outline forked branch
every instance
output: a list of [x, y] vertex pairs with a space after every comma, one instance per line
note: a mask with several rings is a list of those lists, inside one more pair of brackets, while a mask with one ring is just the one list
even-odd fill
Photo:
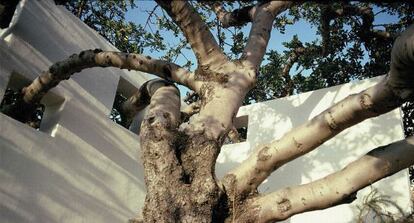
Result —
[[242, 59], [248, 62], [250, 66], [256, 69], [259, 67], [265, 53], [268, 42], [270, 37], [270, 33], [272, 29], [273, 22], [276, 16], [287, 9], [287, 8], [294, 3], [290, 1], [270, 1], [270, 2], [260, 5], [256, 10], [252, 26], [247, 43], [242, 56]]
[[[414, 97], [414, 84], [412, 71], [414, 67], [414, 26], [412, 25], [398, 38], [393, 47], [390, 72], [383, 80], [376, 85], [366, 90], [354, 95], [349, 96], [304, 124], [291, 130], [280, 139], [269, 144], [260, 146], [252, 155], [237, 168], [229, 173], [224, 181], [225, 185], [233, 188], [231, 189], [240, 196], [245, 196], [256, 191], [257, 187], [274, 171], [281, 166], [294, 159], [302, 155], [311, 151], [343, 130], [360, 122], [368, 118], [374, 117], [392, 110], [396, 108], [405, 101]], [[234, 185], [229, 185], [228, 182], [235, 182]], [[313, 132], [318, 134], [308, 134]]]
[[223, 53], [207, 26], [202, 20], [199, 14], [195, 12], [195, 9], [189, 4], [185, 1], [169, 1], [157, 0], [157, 3], [171, 16], [174, 21], [180, 28], [183, 32], [187, 40], [190, 44], [197, 58], [199, 65], [206, 67], [210, 67], [216, 64], [220, 65], [228, 61], [228, 59]]
[[228, 11], [223, 7], [222, 2], [218, 1], [214, 1], [212, 2], [206, 2], [213, 10], [216, 14], [217, 17], [224, 28], [226, 28], [234, 26], [241, 26], [247, 23], [252, 21], [255, 16], [256, 12], [258, 6], [256, 5], [247, 6], [239, 9], [236, 9], [231, 12]]
[[[244, 220], [250, 219], [256, 222], [272, 222], [286, 219], [295, 214], [302, 213], [308, 211], [323, 209], [345, 203], [349, 203], [355, 200], [357, 191], [379, 180], [395, 173], [410, 166], [414, 163], [414, 136], [407, 139], [374, 149], [359, 159], [351, 163], [341, 170], [326, 177], [310, 183], [280, 190], [257, 198], [254, 198], [245, 210], [247, 210], [240, 218]], [[257, 212], [250, 211], [249, 210], [256, 210]]]
[[[257, 187], [273, 172], [281, 166], [300, 156], [313, 150], [326, 141], [332, 138], [343, 130], [364, 120], [387, 112], [395, 108], [401, 104], [398, 99], [387, 86], [385, 80], [384, 81], [358, 94], [351, 95], [341, 101], [304, 124], [291, 130], [281, 138], [270, 143], [258, 147], [253, 154], [238, 167], [230, 172], [229, 176], [235, 176], [237, 182], [234, 186], [238, 189], [235, 189], [240, 196], [245, 196], [256, 191]], [[390, 104], [383, 104], [384, 100]]]

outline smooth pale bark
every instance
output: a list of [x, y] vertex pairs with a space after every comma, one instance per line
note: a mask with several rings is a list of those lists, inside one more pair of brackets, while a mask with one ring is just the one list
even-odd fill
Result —
[[49, 70], [42, 73], [28, 86], [23, 89], [24, 101], [29, 104], [33, 104], [39, 102], [44, 95], [52, 88], [59, 84], [63, 80], [70, 78], [71, 75], [87, 68], [100, 67], [117, 67], [123, 69], [135, 70], [153, 74], [168, 80], [171, 80], [186, 86], [196, 91], [200, 88], [200, 82], [194, 79], [194, 74], [173, 63], [155, 59], [145, 56], [139, 54], [103, 51], [98, 49], [82, 51], [81, 53], [72, 55], [70, 58], [52, 65]]
[[287, 9], [287, 8], [294, 3], [290, 1], [271, 1], [268, 3], [262, 4], [257, 8], [248, 40], [242, 55], [242, 59], [248, 62], [248, 64], [256, 70], [258, 69], [260, 65], [266, 50], [270, 36], [270, 33], [272, 29], [273, 22], [276, 16]]
[[403, 169], [407, 168], [413, 164], [414, 150], [414, 136], [385, 146], [374, 149], [359, 159], [351, 163], [341, 170], [316, 181], [306, 184], [282, 189], [272, 193], [254, 198], [244, 208], [245, 212], [239, 217], [245, 222], [272, 222], [286, 219], [295, 214], [307, 211], [325, 209], [337, 205], [351, 202], [356, 198], [355, 193], [359, 190], [375, 182], [391, 175]]
[[[50, 89], [74, 73], [90, 67], [114, 67], [137, 70], [154, 74], [160, 77], [188, 86], [200, 96], [200, 102], [195, 113], [185, 122], [181, 121], [179, 93], [176, 88], [168, 84], [145, 86], [125, 103], [123, 109], [133, 113], [150, 102], [149, 111], [144, 120], [140, 134], [147, 195], [143, 212], [144, 222], [264, 222], [282, 219], [300, 212], [332, 206], [365, 185], [395, 172], [411, 163], [413, 155], [409, 150], [402, 153], [404, 161], [400, 163], [399, 148], [412, 149], [412, 139], [389, 146], [375, 151], [341, 171], [316, 182], [280, 191], [264, 196], [258, 196], [256, 190], [258, 185], [277, 168], [289, 161], [312, 150], [344, 129], [365, 119], [391, 110], [413, 95], [412, 71], [414, 67], [413, 27], [409, 29], [395, 45], [392, 56], [392, 65], [388, 76], [377, 85], [359, 94], [352, 95], [315, 118], [285, 135], [282, 139], [261, 147], [240, 166], [231, 172], [220, 183], [215, 177], [215, 163], [225, 137], [232, 127], [234, 119], [246, 93], [255, 85], [257, 71], [263, 58], [269, 39], [273, 21], [276, 15], [282, 12], [294, 3], [286, 1], [274, 1], [264, 2], [256, 6], [254, 13], [249, 12], [253, 23], [248, 42], [241, 59], [236, 61], [230, 61], [222, 52], [202, 19], [186, 1], [158, 1], [184, 33], [198, 60], [198, 68], [194, 74], [185, 70], [177, 65], [136, 54], [128, 54], [116, 52], [85, 51], [53, 66], [23, 90], [25, 101], [29, 103], [35, 103]], [[313, 190], [327, 194], [325, 198], [319, 198], [308, 191]], [[361, 175], [354, 170], [366, 167], [370, 175]], [[354, 188], [342, 186], [344, 180], [351, 178]], [[370, 172], [376, 165], [386, 165], [386, 169]], [[333, 189], [325, 189], [326, 185], [339, 185]], [[304, 205], [302, 198], [306, 200], [309, 207]], [[319, 132], [317, 136], [308, 133]]]
[[239, 63], [227, 63], [221, 67], [221, 73], [205, 73], [211, 77], [208, 82], [206, 80], [200, 89], [201, 102], [200, 111], [191, 118], [190, 122], [182, 125], [182, 131], [189, 135], [196, 134], [203, 132], [207, 138], [221, 142], [232, 126], [232, 121], [242, 103], [244, 97], [253, 86], [255, 82], [255, 71]]
[[[393, 48], [390, 73], [380, 82], [376, 85], [355, 95], [351, 95], [323, 112], [309, 121], [285, 134], [282, 138], [267, 145], [263, 145], [257, 148], [255, 152], [237, 168], [233, 170], [224, 178], [223, 182], [233, 193], [242, 198], [255, 193], [257, 188], [271, 173], [284, 164], [306, 153], [311, 151], [343, 130], [364, 120], [390, 111], [398, 107], [406, 100], [413, 97], [414, 93], [414, 76], [412, 72], [414, 67], [414, 26], [410, 26], [396, 41]], [[309, 133], [318, 132], [316, 135]]]
[[202, 20], [199, 14], [195, 12], [195, 9], [186, 1], [169, 1], [157, 0], [156, 2], [166, 11], [178, 26], [179, 26], [194, 52], [196, 56], [199, 65], [199, 69], [206, 70], [212, 69], [218, 65], [220, 65], [229, 61], [220, 48], [214, 38], [206, 24]]
[[[351, 95], [331, 107], [302, 125], [291, 130], [278, 140], [274, 141], [267, 145], [263, 145], [256, 149], [254, 153], [237, 168], [230, 172], [228, 178], [231, 179], [235, 176], [235, 182], [230, 181], [235, 184], [229, 187], [237, 187], [233, 190], [240, 196], [246, 196], [251, 193], [255, 193], [256, 189], [271, 173], [284, 164], [316, 148], [324, 142], [338, 134], [343, 130], [364, 120], [387, 112], [399, 106], [400, 104], [398, 99], [386, 85], [386, 79], [378, 84], [358, 94]], [[319, 134], [310, 134], [315, 132]]]

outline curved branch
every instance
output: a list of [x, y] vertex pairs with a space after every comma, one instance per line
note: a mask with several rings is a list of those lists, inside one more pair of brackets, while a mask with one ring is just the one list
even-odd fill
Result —
[[326, 177], [310, 183], [280, 190], [255, 199], [245, 210], [254, 210], [245, 212], [244, 220], [250, 216], [254, 216], [254, 222], [272, 222], [286, 219], [291, 216], [296, 214], [314, 210], [319, 210], [346, 203], [350, 203], [356, 199], [356, 192], [365, 187], [381, 179], [391, 175], [414, 164], [414, 136], [385, 146], [379, 147], [371, 151], [359, 159], [349, 164], [341, 170]]
[[199, 14], [196, 13], [194, 8], [189, 4], [185, 1], [169, 1], [157, 0], [156, 2], [166, 11], [180, 28], [183, 32], [187, 40], [190, 44], [197, 58], [198, 63], [202, 66], [206, 66], [210, 67], [228, 61], [228, 59], [223, 53], [210, 31], [206, 24], [202, 20]]
[[[331, 107], [302, 125], [291, 130], [281, 138], [268, 144], [259, 146], [252, 155], [238, 167], [230, 172], [228, 177], [236, 177], [237, 181], [234, 190], [241, 196], [245, 196], [256, 191], [256, 189], [271, 173], [284, 164], [316, 148], [324, 142], [332, 138], [343, 130], [360, 122], [368, 118], [374, 117], [392, 110], [400, 105], [401, 103], [391, 90], [387, 88], [386, 81], [383, 81], [378, 84], [358, 94], [351, 95]], [[319, 134], [308, 134], [317, 132]], [[384, 101], [389, 102], [384, 104]]]
[[121, 112], [125, 118], [124, 123], [125, 121], [125, 127], [129, 127], [136, 115], [148, 105], [150, 104], [151, 97], [155, 92], [159, 88], [165, 86], [175, 86], [173, 83], [159, 78], [157, 78], [145, 82], [135, 93], [122, 104], [121, 108]]
[[301, 55], [305, 52], [305, 48], [303, 47], [298, 47], [294, 49], [293, 49], [288, 58], [284, 67], [283, 66], [282, 75], [284, 77], [286, 84], [285, 89], [283, 93], [283, 96], [288, 96], [292, 94], [293, 92], [294, 84], [291, 78], [289, 73], [292, 67], [297, 61], [298, 60], [300, 55]]
[[361, 17], [362, 23], [358, 29], [356, 33], [367, 46], [369, 48], [373, 40], [377, 39], [386, 40], [390, 40], [396, 37], [393, 33], [381, 30], [375, 30], [373, 24], [375, 15], [374, 14], [371, 7], [365, 6], [361, 7], [353, 5], [349, 3], [344, 3], [343, 7], [338, 9], [334, 9], [329, 5], [322, 5], [321, 22], [321, 28], [323, 48], [323, 55], [329, 54], [330, 35], [329, 31], [330, 27], [330, 21], [336, 18], [345, 17], [349, 17], [357, 15]]
[[[229, 173], [224, 180], [225, 185], [231, 187], [235, 192], [241, 196], [245, 196], [256, 191], [256, 188], [275, 170], [286, 163], [306, 153], [311, 151], [343, 130], [360, 122], [368, 118], [374, 117], [392, 110], [398, 107], [405, 101], [414, 97], [414, 84], [412, 71], [414, 67], [414, 24], [406, 30], [402, 36], [398, 38], [393, 47], [390, 72], [383, 80], [374, 86], [357, 94], [351, 95], [341, 101], [323, 112], [309, 121], [285, 134], [281, 139], [275, 141], [268, 145], [262, 145], [245, 161], [237, 168]], [[317, 135], [309, 134], [311, 132], [317, 132]], [[228, 183], [236, 181], [234, 186]]]
[[287, 9], [287, 8], [294, 3], [291, 1], [271, 1], [271, 2], [260, 5], [256, 10], [255, 16], [253, 20], [253, 24], [249, 36], [248, 41], [242, 55], [242, 59], [248, 61], [252, 67], [257, 68], [259, 67], [265, 53], [268, 42], [270, 37], [270, 33], [272, 29], [273, 22], [276, 16]]
[[24, 94], [23, 99], [26, 103], [31, 104], [36, 103], [41, 100], [44, 94], [57, 85], [63, 80], [68, 79], [73, 74], [87, 68], [98, 67], [117, 67], [123, 69], [127, 69], [140, 71], [153, 74], [165, 79], [174, 81], [180, 84], [182, 84], [196, 91], [199, 90], [201, 84], [194, 79], [194, 74], [177, 65], [176, 64], [156, 59], [138, 54], [117, 52], [103, 51], [97, 49], [83, 51], [79, 54], [75, 54], [63, 61], [53, 64], [48, 71], [45, 71], [28, 86], [23, 89], [22, 92]]
[[212, 2], [206, 2], [212, 9], [215, 12], [218, 19], [221, 23], [224, 28], [226, 28], [234, 26], [241, 26], [252, 21], [256, 14], [256, 11], [258, 6], [253, 5], [244, 7], [242, 8], [233, 10], [232, 12], [226, 11], [222, 5], [223, 4], [219, 1], [216, 1]]

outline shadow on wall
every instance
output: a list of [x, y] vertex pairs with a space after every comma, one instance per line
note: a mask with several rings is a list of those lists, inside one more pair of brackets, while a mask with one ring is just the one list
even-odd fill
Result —
[[[93, 222], [124, 222], [128, 219], [135, 216], [141, 208], [145, 195], [145, 187], [143, 183], [143, 171], [138, 161], [139, 145], [137, 136], [126, 129], [109, 120], [108, 116], [91, 103], [91, 97], [73, 81], [67, 81], [64, 85], [65, 90], [71, 93], [71, 97], [66, 98], [64, 103], [52, 118], [42, 123], [40, 128], [47, 131], [39, 132], [0, 113], [0, 201], [0, 219], [9, 222], [74, 222], [82, 220]], [[8, 64], [19, 64], [19, 54]], [[3, 67], [1, 77], [7, 79], [7, 68]]]
[[[130, 218], [135, 217], [142, 206], [145, 196], [145, 190], [143, 172], [139, 160], [139, 143], [136, 135], [111, 121], [108, 117], [114, 99], [119, 76], [130, 77], [132, 75], [120, 70], [108, 69], [87, 69], [84, 74], [76, 74], [74, 80], [65, 81], [51, 91], [64, 100], [40, 126], [41, 131], [37, 131], [0, 113], [0, 222], [125, 222]], [[97, 45], [104, 49], [115, 50], [106, 41], [66, 12], [53, 5], [52, 1], [36, 1], [26, 0], [17, 23], [8, 30], [6, 40], [0, 39], [0, 81], [0, 100], [2, 100], [11, 72], [16, 71], [31, 80], [54, 62], [86, 48], [93, 48]]]
[[[68, 102], [61, 115], [62, 119], [53, 131], [54, 138], [42, 132], [36, 131], [27, 126], [1, 115], [0, 159], [1, 172], [0, 197], [2, 207], [0, 213], [2, 219], [8, 222], [70, 222], [88, 219], [93, 222], [124, 222], [129, 218], [134, 217], [140, 208], [145, 195], [145, 187], [143, 183], [143, 173], [138, 161], [139, 147], [136, 135], [110, 121], [105, 115], [99, 115], [87, 109], [86, 101], [79, 97], [75, 103]], [[76, 115], [82, 113], [82, 121]]]
[[[25, 143], [19, 144], [5, 138], [0, 138], [2, 148], [0, 152], [2, 184], [0, 188], [1, 206], [0, 214], [3, 221], [10, 222], [70, 222], [71, 220], [88, 219], [92, 222], [94, 218], [98, 222], [124, 222], [126, 217], [136, 215], [114, 191], [113, 183], [107, 182], [115, 179], [103, 164], [109, 162], [100, 162], [103, 158], [97, 158], [93, 151], [80, 151], [76, 148], [80, 143], [72, 144], [59, 142], [50, 144], [42, 150], [38, 148], [31, 148], [30, 144], [34, 145], [43, 144], [44, 137], [22, 133], [15, 136], [24, 139]], [[36, 154], [31, 153], [33, 149], [37, 149]], [[91, 215], [95, 216], [91, 219]]]
[[[276, 100], [250, 105], [240, 109], [238, 116], [249, 115], [249, 121], [247, 137], [247, 142], [223, 146], [217, 165], [217, 174], [219, 178], [224, 176], [228, 171], [236, 167], [242, 160], [246, 159], [249, 153], [258, 145], [272, 141], [281, 137], [290, 129], [300, 125], [352, 93], [357, 93], [374, 84], [377, 79], [372, 79], [353, 84], [347, 84], [339, 86], [315, 91]], [[281, 167], [275, 172], [259, 187], [259, 191], [266, 193], [289, 186], [304, 184], [324, 177], [341, 169], [351, 162], [378, 146], [385, 145], [403, 138], [399, 111], [395, 110], [389, 113], [376, 118], [367, 120], [344, 131], [315, 150]], [[381, 192], [392, 196], [393, 200], [409, 212], [408, 180], [406, 170], [375, 184]], [[344, 219], [338, 222], [353, 222], [356, 218], [358, 211], [356, 204], [363, 201], [359, 198], [354, 204], [335, 207], [330, 210], [314, 213], [295, 216], [285, 222], [330, 222], [335, 213], [344, 213]], [[370, 191], [362, 190], [358, 197], [366, 195]], [[311, 132], [308, 134], [318, 134], [318, 132]]]

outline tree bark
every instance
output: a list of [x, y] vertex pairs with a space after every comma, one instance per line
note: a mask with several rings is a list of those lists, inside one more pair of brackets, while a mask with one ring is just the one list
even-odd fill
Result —
[[[390, 111], [399, 106], [405, 101], [414, 98], [414, 84], [412, 71], [414, 62], [414, 25], [411, 25], [396, 41], [392, 51], [390, 72], [380, 83], [358, 94], [349, 96], [306, 123], [290, 131], [281, 138], [267, 145], [259, 146], [251, 156], [238, 167], [230, 172], [223, 180], [226, 189], [231, 192], [235, 202], [239, 202], [250, 198], [254, 200], [257, 193], [257, 188], [271, 173], [284, 164], [314, 149], [343, 130], [364, 120]], [[311, 210], [319, 205], [324, 208], [334, 206], [339, 198], [325, 197], [315, 201], [314, 206], [309, 206], [305, 209], [289, 214], [288, 210], [294, 209], [301, 206], [296, 203], [292, 204], [290, 196], [297, 200], [296, 194], [300, 194], [300, 191], [290, 192], [290, 188], [283, 196], [279, 194], [275, 208], [280, 208], [276, 218], [272, 214], [268, 204], [261, 206], [254, 202], [250, 208], [257, 210], [265, 209], [266, 211], [255, 216], [262, 222], [270, 221], [267, 217], [272, 216], [271, 220], [282, 220], [293, 214]], [[393, 170], [378, 171], [372, 179], [365, 174], [365, 179], [369, 179], [371, 183], [398, 171], [414, 163], [413, 155], [406, 157], [407, 154], [398, 154], [395, 148], [392, 152], [386, 151], [386, 155], [379, 155], [379, 157], [387, 160], [386, 167]], [[353, 165], [354, 171], [343, 171], [333, 175], [342, 178], [352, 178], [356, 170], [365, 169], [371, 170], [379, 165], [375, 163], [365, 166], [366, 158], [362, 158], [363, 161], [356, 161]], [[358, 184], [348, 193], [341, 193], [349, 195], [369, 184], [365, 181], [356, 179], [351, 181]], [[397, 143], [379, 150], [398, 147], [411, 148], [413, 139], [409, 139], [403, 143]], [[308, 191], [318, 183], [316, 182], [299, 187]], [[328, 179], [324, 184], [335, 183], [335, 179]], [[308, 134], [311, 132], [318, 132], [317, 135]], [[393, 159], [388, 158], [392, 153]], [[404, 163], [401, 167], [401, 159]], [[372, 153], [378, 155], [377, 151]]]
[[48, 71], [45, 71], [28, 86], [23, 89], [24, 98], [23, 98], [26, 103], [31, 104], [39, 102], [44, 95], [52, 88], [59, 84], [63, 80], [70, 78], [71, 75], [87, 68], [98, 67], [117, 67], [123, 69], [135, 70], [150, 73], [158, 76], [184, 85], [194, 90], [199, 90], [201, 83], [194, 79], [194, 74], [186, 70], [175, 64], [160, 60], [153, 59], [150, 57], [132, 53], [110, 52], [106, 52], [99, 49], [87, 50], [78, 54], [74, 54], [69, 58], [63, 61], [53, 64]]
[[[352, 195], [365, 186], [400, 170], [414, 163], [414, 138], [394, 143], [374, 150], [338, 172], [311, 183], [284, 189], [265, 195], [258, 195], [257, 188], [274, 170], [286, 163], [314, 149], [343, 130], [364, 120], [390, 111], [414, 96], [413, 72], [414, 68], [414, 26], [410, 27], [396, 42], [392, 52], [390, 72], [380, 83], [358, 94], [351, 95], [306, 123], [289, 132], [280, 139], [266, 145], [259, 146], [249, 158], [220, 181], [215, 177], [215, 163], [225, 138], [233, 126], [233, 121], [246, 94], [254, 86], [257, 79], [257, 72], [267, 47], [274, 18], [294, 3], [286, 1], [264, 2], [247, 11], [253, 23], [248, 42], [240, 59], [232, 62], [224, 55], [205, 24], [189, 3], [182, 1], [157, 1], [182, 30], [197, 57], [198, 67], [194, 74], [175, 64], [140, 55], [96, 50], [84, 51], [52, 66], [23, 90], [24, 100], [27, 104], [36, 104], [46, 92], [75, 73], [90, 67], [115, 67], [152, 73], [167, 80], [155, 80], [147, 82], [122, 106], [129, 119], [139, 110], [149, 104], [149, 108], [142, 125], [140, 136], [141, 148], [147, 191], [142, 222], [268, 222], [282, 220], [298, 213], [329, 207], [352, 200]], [[188, 121], [181, 120], [179, 91], [171, 82], [180, 83], [194, 90], [200, 98], [195, 111], [188, 111]], [[284, 73], [288, 72], [296, 58], [287, 63]], [[361, 168], [365, 169], [364, 173], [358, 172]]]
[[389, 176], [403, 169], [407, 168], [413, 164], [414, 150], [414, 136], [385, 146], [379, 147], [371, 151], [364, 156], [348, 165], [341, 170], [326, 177], [307, 184], [285, 188], [266, 195], [255, 198], [246, 203], [245, 212], [241, 214], [240, 218], [245, 222], [271, 222], [284, 220], [295, 214], [315, 210], [319, 210], [346, 203], [350, 203], [355, 200], [357, 191], [379, 180]]

